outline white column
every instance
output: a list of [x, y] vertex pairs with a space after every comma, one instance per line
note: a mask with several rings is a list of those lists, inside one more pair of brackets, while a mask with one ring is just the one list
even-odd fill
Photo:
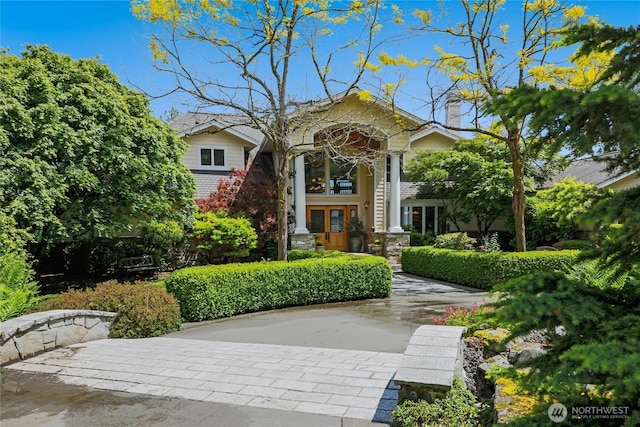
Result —
[[294, 234], [308, 234], [309, 232], [306, 226], [306, 200], [305, 175], [304, 154], [295, 157], [294, 164], [295, 173], [294, 188], [295, 218], [295, 225]]
[[403, 232], [403, 228], [401, 227], [400, 216], [401, 197], [400, 192], [400, 159], [399, 155], [394, 153], [390, 155], [390, 186], [389, 223], [388, 232], [392, 233]]

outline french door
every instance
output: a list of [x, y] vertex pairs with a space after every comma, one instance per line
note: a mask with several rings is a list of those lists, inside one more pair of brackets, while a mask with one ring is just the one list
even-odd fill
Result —
[[309, 231], [316, 234], [316, 242], [322, 242], [327, 250], [335, 250], [346, 251], [348, 248], [348, 234], [347, 227], [348, 219], [351, 215], [356, 216], [356, 208], [348, 206], [307, 206], [307, 219]]

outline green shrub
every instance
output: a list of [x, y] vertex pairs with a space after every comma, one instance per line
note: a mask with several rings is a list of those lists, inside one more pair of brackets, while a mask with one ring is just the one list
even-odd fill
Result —
[[0, 322], [15, 317], [22, 315], [27, 309], [37, 304], [41, 299], [38, 295], [39, 287], [33, 280], [34, 273], [23, 252], [8, 252], [0, 255]]
[[435, 242], [435, 237], [431, 232], [423, 234], [417, 231], [411, 231], [410, 236], [410, 246], [420, 246], [433, 245]]
[[470, 391], [466, 389], [459, 378], [455, 378], [452, 387], [443, 399], [435, 399], [433, 403], [422, 400], [416, 401], [403, 401], [392, 413], [393, 425], [397, 427], [471, 427], [480, 425], [481, 406]]
[[204, 263], [210, 262], [213, 258], [224, 257], [246, 257], [250, 255], [250, 250], [256, 248], [257, 244], [257, 235], [249, 220], [243, 217], [230, 217], [224, 212], [208, 212], [204, 213], [197, 213], [195, 216], [196, 220], [193, 227], [193, 235], [196, 241], [197, 249], [201, 251], [205, 258]]
[[293, 250], [288, 250], [288, 261], [296, 261], [304, 259], [315, 258], [332, 258], [345, 256], [350, 257], [349, 255], [343, 252], [334, 250], [328, 250], [320, 252], [319, 251], [297, 249]]
[[120, 284], [115, 281], [109, 281], [98, 285], [95, 289], [77, 290], [69, 291], [41, 303], [35, 311], [43, 311], [61, 309], [73, 309], [96, 310], [116, 312], [116, 316], [112, 321], [110, 337], [115, 338], [138, 338], [158, 336], [170, 332], [178, 330], [180, 326], [180, 310], [175, 298], [160, 287], [150, 284]]
[[309, 259], [292, 262], [280, 262], [233, 264], [185, 268], [174, 272], [165, 281], [166, 289], [175, 295], [180, 305], [183, 318], [189, 321], [198, 321], [230, 316], [245, 313], [284, 307], [361, 299], [387, 297], [391, 292], [392, 272], [387, 260], [377, 257], [360, 257], [353, 259], [346, 257]]
[[487, 305], [481, 305], [475, 304], [470, 307], [458, 306], [447, 306], [443, 314], [434, 318], [434, 324], [438, 325], [453, 326], [463, 326], [467, 328], [467, 334], [471, 334], [477, 330], [484, 329], [495, 328], [499, 326], [492, 316], [493, 308]]
[[401, 262], [403, 271], [422, 276], [483, 289], [489, 289], [494, 285], [534, 272], [561, 270], [574, 263], [578, 254], [578, 251], [537, 251], [517, 253], [459, 251], [429, 247], [412, 247], [404, 249]]
[[553, 247], [559, 250], [591, 250], [595, 248], [595, 244], [593, 242], [585, 240], [565, 240], [552, 244]]
[[465, 231], [460, 233], [449, 233], [438, 235], [435, 240], [434, 247], [444, 249], [468, 250], [472, 250], [476, 240], [469, 237]]
[[163, 222], [153, 220], [142, 222], [139, 226], [139, 228], [145, 252], [152, 255], [155, 264], [165, 268], [177, 268], [182, 262], [184, 254], [186, 242], [186, 237], [183, 229], [177, 221], [165, 221]]

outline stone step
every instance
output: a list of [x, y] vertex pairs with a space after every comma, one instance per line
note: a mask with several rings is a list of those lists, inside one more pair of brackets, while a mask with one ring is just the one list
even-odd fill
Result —
[[389, 263], [391, 267], [392, 271], [392, 272], [397, 273], [402, 272], [402, 268], [401, 264], [394, 260], [389, 260]]

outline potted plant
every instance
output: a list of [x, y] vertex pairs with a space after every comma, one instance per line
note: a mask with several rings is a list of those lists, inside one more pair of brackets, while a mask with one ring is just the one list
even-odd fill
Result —
[[323, 252], [325, 251], [325, 247], [323, 242], [319, 241], [316, 241], [315, 246], [316, 244], [316, 252]]
[[352, 217], [349, 222], [348, 228], [349, 236], [349, 252], [360, 252], [362, 244], [362, 237], [364, 234], [364, 224], [362, 220], [358, 217]]
[[374, 242], [368, 245], [369, 249], [369, 252], [375, 255], [381, 255], [383, 250], [383, 245], [381, 240], [379, 239], [375, 239]]

